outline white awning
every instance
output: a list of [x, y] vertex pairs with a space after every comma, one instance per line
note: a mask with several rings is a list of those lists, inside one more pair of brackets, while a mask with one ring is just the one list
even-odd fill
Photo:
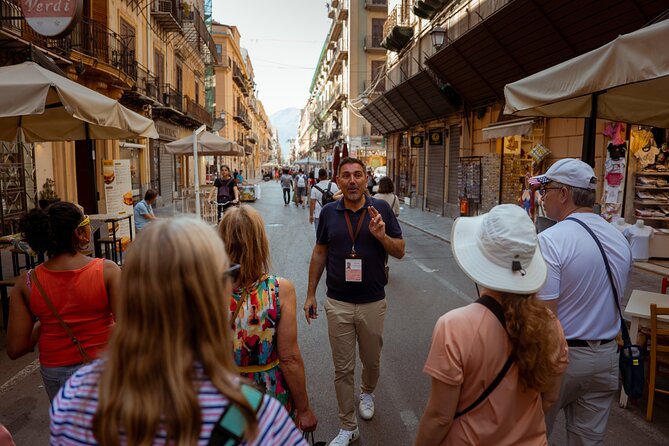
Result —
[[523, 120], [521, 121], [510, 121], [490, 125], [482, 130], [484, 139], [489, 140], [509, 136], [522, 135], [531, 136], [534, 120]]
[[121, 141], [119, 145], [123, 148], [140, 149], [144, 149], [147, 147], [143, 144], [131, 143], [129, 142]]

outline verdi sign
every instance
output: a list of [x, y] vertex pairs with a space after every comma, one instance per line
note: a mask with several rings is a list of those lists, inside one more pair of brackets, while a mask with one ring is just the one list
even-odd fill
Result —
[[28, 25], [38, 33], [47, 37], [59, 37], [68, 34], [81, 18], [83, 7], [83, 0], [20, 0], [21, 9]]

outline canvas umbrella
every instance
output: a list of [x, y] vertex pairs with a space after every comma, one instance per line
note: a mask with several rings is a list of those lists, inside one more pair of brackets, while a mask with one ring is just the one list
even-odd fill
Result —
[[333, 152], [332, 169], [332, 180], [336, 182], [338, 167], [339, 167], [340, 157], [340, 148], [338, 143], [336, 143], [333, 148]]
[[342, 158], [346, 158], [350, 156], [349, 155], [347, 143], [344, 142], [343, 145], [342, 154]]
[[235, 156], [243, 156], [243, 151], [241, 146], [236, 143], [218, 135], [205, 131], [206, 126], [204, 125], [194, 131], [192, 135], [180, 139], [169, 143], [165, 144], [166, 152], [171, 154], [190, 155], [192, 154], [194, 159], [195, 205], [197, 215], [199, 216], [201, 211], [199, 182], [198, 153], [202, 153], [206, 155]]
[[92, 139], [120, 139], [138, 137], [159, 138], [153, 121], [123, 106], [117, 101], [94, 91], [80, 84], [46, 69], [33, 62], [25, 62], [20, 64], [0, 67], [0, 140], [28, 142], [61, 141]]
[[669, 128], [669, 53], [666, 46], [669, 41], [669, 19], [621, 36], [601, 47], [505, 86], [505, 113], [522, 116], [566, 117], [599, 118], [664, 128]]

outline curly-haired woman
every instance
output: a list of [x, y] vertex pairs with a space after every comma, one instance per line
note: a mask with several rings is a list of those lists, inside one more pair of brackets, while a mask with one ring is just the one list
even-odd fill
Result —
[[534, 225], [522, 208], [515, 205], [501, 205], [494, 208], [486, 215], [457, 219], [452, 229], [452, 250], [459, 267], [480, 287], [481, 299], [475, 303], [450, 311], [439, 319], [434, 330], [431, 348], [424, 370], [432, 379], [431, 393], [420, 424], [416, 445], [472, 445], [485, 444], [508, 445], [548, 445], [544, 413], [557, 399], [563, 374], [568, 362], [567, 345], [560, 325], [554, 315], [533, 297], [546, 280], [547, 268], [540, 251]]

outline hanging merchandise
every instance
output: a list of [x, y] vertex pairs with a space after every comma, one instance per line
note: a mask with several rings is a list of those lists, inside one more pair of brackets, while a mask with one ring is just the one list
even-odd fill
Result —
[[604, 186], [603, 193], [601, 215], [609, 222], [614, 221], [621, 216], [622, 210], [622, 202], [624, 194], [624, 183], [626, 162], [627, 144], [625, 141], [616, 145], [612, 139], [607, 146], [607, 158], [605, 162]]
[[654, 140], [652, 132], [644, 129], [638, 128], [630, 131], [631, 136], [630, 153], [636, 156], [636, 153], [643, 148], [649, 146], [652, 140]]
[[550, 150], [540, 143], [539, 143], [530, 150], [528, 154], [531, 159], [532, 157], [532, 168], [535, 169], [540, 166], [543, 160], [551, 154]]
[[608, 124], [603, 132], [604, 136], [610, 138], [612, 145], [618, 145], [623, 144], [625, 140], [624, 136], [625, 132], [625, 127], [623, 123], [619, 122], [612, 122]]

